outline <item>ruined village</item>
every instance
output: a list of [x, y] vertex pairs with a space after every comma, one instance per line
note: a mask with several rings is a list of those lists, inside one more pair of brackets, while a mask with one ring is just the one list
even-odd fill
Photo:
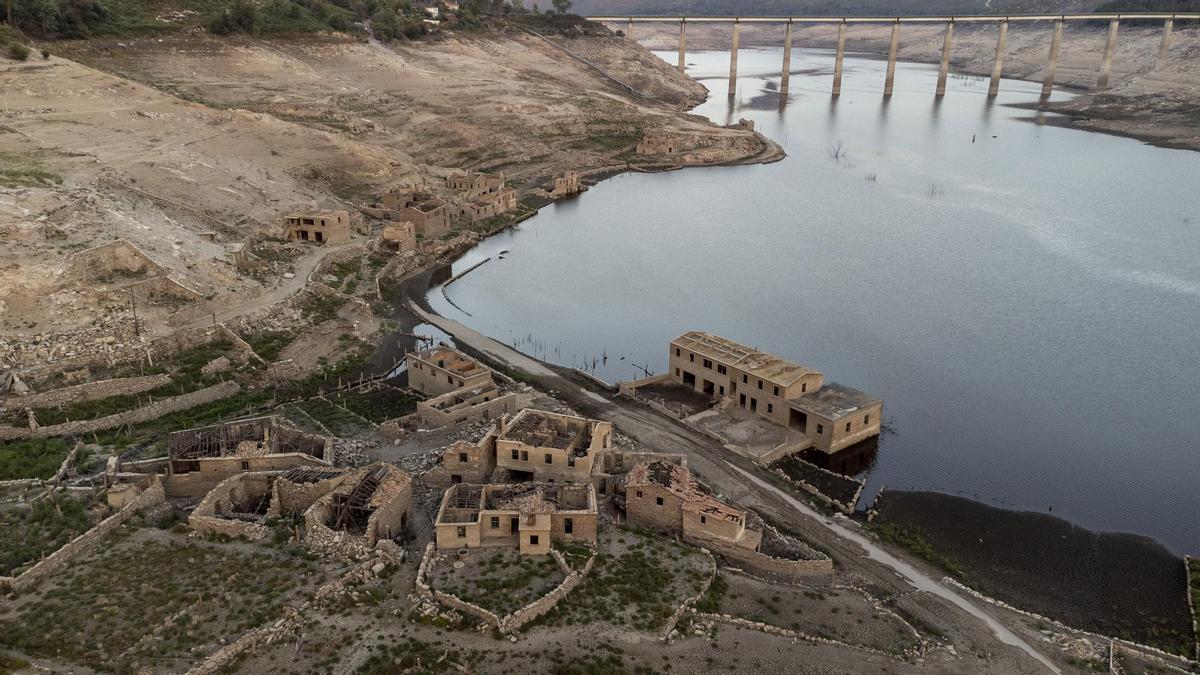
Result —
[[[6, 108], [0, 123], [0, 232], [5, 233], [0, 295], [0, 672], [228, 673], [1024, 672], [1186, 672], [1187, 660], [1138, 635], [1115, 637], [1016, 608], [956, 582], [894, 539], [859, 507], [864, 483], [854, 476], [888, 432], [886, 402], [817, 370], [706, 330], [704, 316], [689, 317], [691, 329], [669, 341], [642, 379], [608, 383], [582, 370], [552, 366], [432, 313], [421, 295], [470, 247], [615, 174], [778, 160], [783, 152], [745, 119], [718, 126], [686, 112], [705, 88], [618, 33], [578, 20], [399, 47], [315, 35], [309, 43], [221, 43], [203, 32], [63, 46], [64, 55], [0, 66]], [[940, 583], [916, 588], [881, 557], [894, 557]], [[438, 3], [424, 20], [452, 22], [457, 4]]]

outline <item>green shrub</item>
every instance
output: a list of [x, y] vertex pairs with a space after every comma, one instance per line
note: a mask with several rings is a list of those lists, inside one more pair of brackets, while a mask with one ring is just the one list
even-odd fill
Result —
[[21, 61], [24, 61], [28, 59], [30, 52], [29, 48], [19, 43], [11, 43], [8, 48], [8, 54], [10, 58]]

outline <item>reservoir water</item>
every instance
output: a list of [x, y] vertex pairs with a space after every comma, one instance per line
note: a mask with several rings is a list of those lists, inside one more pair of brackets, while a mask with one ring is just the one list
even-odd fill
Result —
[[737, 96], [726, 98], [728, 52], [689, 53], [689, 72], [715, 92], [696, 112], [723, 124], [748, 117], [789, 155], [776, 164], [623, 175], [601, 183], [579, 198], [555, 203], [514, 230], [489, 239], [454, 265], [457, 272], [490, 255], [494, 258], [445, 290], [431, 289], [428, 299], [436, 311], [548, 361], [586, 367], [610, 382], [665, 371], [668, 340], [689, 329], [706, 330], [785, 356], [884, 399], [887, 427], [873, 462], [863, 470], [870, 498], [880, 487], [937, 490], [1004, 507], [1052, 513], [1094, 530], [1134, 532], [1155, 538], [1179, 554], [1200, 552], [1200, 152], [1154, 148], [1139, 141], [1050, 125], [1036, 113], [1010, 105], [1037, 102], [1039, 84], [1004, 80], [999, 97], [988, 100], [986, 78], [955, 76], [943, 101], [934, 100], [935, 66], [899, 64], [894, 97], [882, 98], [883, 61], [847, 57], [842, 96], [831, 99], [832, 52], [795, 50], [790, 100], [781, 108], [777, 93], [779, 50], [742, 50]]

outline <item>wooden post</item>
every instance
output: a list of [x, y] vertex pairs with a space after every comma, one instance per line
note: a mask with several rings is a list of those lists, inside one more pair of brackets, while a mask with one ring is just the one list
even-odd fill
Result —
[[840, 95], [841, 84], [842, 80], [844, 53], [846, 33], [846, 24], [844, 20], [839, 24], [833, 84], [832, 91], [832, 95], [836, 96]]
[[1097, 88], [1102, 90], [1108, 88], [1111, 71], [1113, 56], [1120, 22], [1119, 19], [1112, 19], [1110, 23], [1099, 77], [1097, 81]]
[[728, 93], [731, 97], [736, 94], [737, 60], [740, 31], [740, 25], [735, 18], [733, 26], [730, 63], [730, 68]]
[[679, 30], [678, 53], [678, 68], [681, 73], [685, 71], [686, 36], [686, 19], [681, 17]]
[[787, 95], [789, 88], [791, 57], [793, 34], [792, 35], [793, 27], [792, 22], [789, 20], [786, 25], [784, 41], [783, 61], [780, 85], [780, 94]]
[[944, 40], [935, 95], [940, 97], [945, 95], [946, 84], [948, 75], [949, 62], [954, 30], [954, 21], [950, 20], [947, 25]]
[[1002, 20], [999, 25], [999, 30], [994, 59], [993, 69], [988, 92], [989, 97], [997, 96], [1002, 71], [1004, 52], [1008, 27], [1008, 20]]
[[1043, 99], [1047, 98], [1051, 95], [1055, 78], [1057, 62], [1061, 44], [1064, 22], [1060, 19], [1055, 21], [1054, 30], [1047, 63], [1045, 71], [1044, 80], [1041, 95]]
[[892, 25], [887, 68], [885, 80], [884, 95], [891, 96], [893, 92], [894, 78], [898, 48], [899, 30], [899, 20], [897, 19]]
[[1169, 47], [1172, 39], [1173, 25], [1173, 19], [1166, 19], [1164, 23], [1162, 39], [1161, 40], [1159, 54], [1156, 66], [1156, 69], [1161, 70], [1165, 68], [1168, 58]]

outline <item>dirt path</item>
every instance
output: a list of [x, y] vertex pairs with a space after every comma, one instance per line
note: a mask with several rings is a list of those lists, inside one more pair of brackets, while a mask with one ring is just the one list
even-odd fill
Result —
[[244, 303], [231, 306], [208, 316], [202, 317], [180, 327], [183, 330], [224, 322], [237, 317], [253, 313], [285, 300], [306, 287], [312, 274], [326, 258], [338, 252], [361, 245], [360, 241], [352, 241], [339, 245], [314, 249], [294, 262], [293, 278], [283, 278], [280, 284], [266, 292]]

